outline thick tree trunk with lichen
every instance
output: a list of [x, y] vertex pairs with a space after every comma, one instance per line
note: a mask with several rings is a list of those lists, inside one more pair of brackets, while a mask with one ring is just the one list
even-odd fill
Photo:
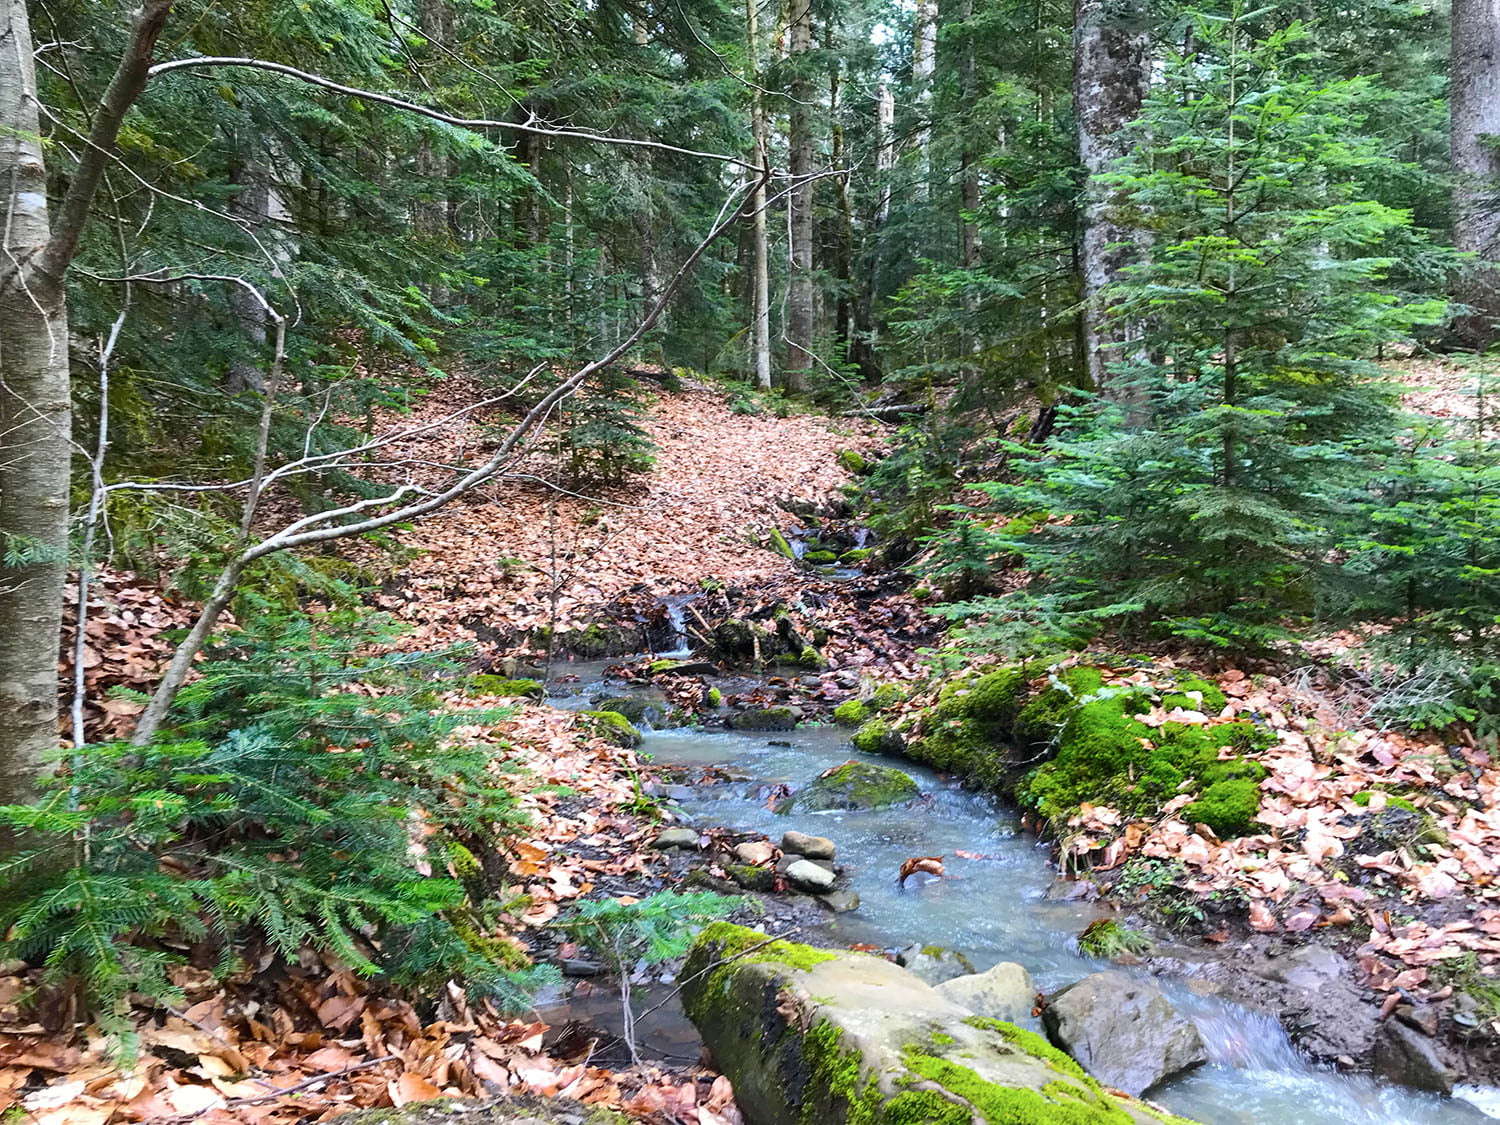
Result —
[[1097, 181], [1125, 151], [1128, 140], [1124, 129], [1139, 116], [1149, 85], [1150, 40], [1148, 4], [1143, 0], [1075, 0], [1073, 93], [1077, 123], [1080, 161], [1089, 179], [1086, 189], [1080, 251], [1084, 305], [1083, 333], [1088, 382], [1095, 389], [1110, 394], [1108, 364], [1122, 358], [1128, 335], [1125, 326], [1110, 322], [1103, 293], [1136, 258], [1140, 235], [1121, 220], [1116, 191]]
[[0, 184], [5, 185], [4, 256], [0, 260], [0, 553], [0, 804], [27, 800], [47, 750], [57, 744], [57, 657], [67, 553], [68, 488], [71, 430], [67, 319], [61, 277], [40, 268], [50, 233], [31, 39], [24, 0], [0, 0]]
[[0, 261], [0, 549], [0, 802], [25, 801], [32, 792], [48, 750], [57, 745], [58, 659], [62, 599], [68, 549], [67, 528], [71, 442], [68, 328], [63, 285], [125, 114], [144, 88], [154, 47], [173, 0], [146, 0], [134, 16], [129, 42], [94, 115], [92, 128], [53, 223], [49, 215], [32, 39], [24, 0], [0, 0], [0, 176], [4, 249]]
[[1475, 255], [1478, 262], [1465, 271], [1457, 297], [1474, 311], [1456, 320], [1455, 329], [1466, 345], [1482, 350], [1493, 342], [1500, 313], [1500, 270], [1489, 264], [1500, 261], [1500, 7], [1495, 0], [1453, 0], [1450, 77], [1451, 117], [1450, 145], [1454, 176], [1453, 202], [1454, 246]]

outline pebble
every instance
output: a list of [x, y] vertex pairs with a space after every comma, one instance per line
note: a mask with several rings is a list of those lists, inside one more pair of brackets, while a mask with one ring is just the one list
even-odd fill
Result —
[[860, 902], [859, 895], [851, 890], [844, 889], [818, 895], [818, 900], [827, 908], [835, 913], [849, 912], [858, 909]]

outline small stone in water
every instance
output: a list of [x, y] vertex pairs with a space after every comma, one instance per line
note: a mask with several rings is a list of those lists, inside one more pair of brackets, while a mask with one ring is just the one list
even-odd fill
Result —
[[834, 873], [813, 862], [804, 859], [793, 862], [786, 870], [786, 877], [789, 883], [798, 889], [814, 892], [823, 892], [831, 889], [836, 880]]
[[833, 860], [836, 854], [836, 847], [833, 841], [824, 837], [810, 835], [795, 831], [788, 831], [782, 836], [781, 849], [784, 853], [804, 856], [810, 859]]
[[838, 890], [817, 896], [820, 902], [827, 908], [835, 913], [849, 912], [858, 909], [860, 902], [858, 894], [850, 890]]

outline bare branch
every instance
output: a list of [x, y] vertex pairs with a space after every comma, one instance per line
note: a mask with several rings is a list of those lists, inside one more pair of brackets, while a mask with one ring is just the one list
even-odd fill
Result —
[[502, 129], [542, 136], [575, 139], [609, 145], [650, 149], [715, 161], [749, 171], [756, 171], [753, 165], [729, 155], [685, 148], [658, 141], [615, 137], [578, 130], [555, 128], [539, 124], [534, 117], [526, 123], [486, 118], [463, 118], [408, 100], [343, 84], [318, 74], [284, 64], [249, 57], [205, 56], [173, 60], [153, 65], [147, 75], [152, 78], [182, 70], [227, 66], [255, 69], [283, 75], [338, 93], [392, 107], [457, 127], [471, 130]]

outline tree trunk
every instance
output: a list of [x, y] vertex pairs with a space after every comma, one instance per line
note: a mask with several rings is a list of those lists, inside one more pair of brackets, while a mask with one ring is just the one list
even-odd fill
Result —
[[0, 187], [5, 208], [0, 265], [0, 540], [0, 803], [27, 801], [42, 771], [45, 753], [58, 744], [58, 660], [63, 592], [68, 552], [67, 530], [71, 444], [68, 326], [63, 283], [126, 111], [144, 88], [152, 54], [172, 0], [146, 0], [135, 16], [128, 44], [101, 102], [53, 226], [49, 221], [33, 49], [25, 0], [0, 0]]
[[790, 82], [789, 141], [789, 173], [793, 183], [790, 194], [790, 266], [788, 284], [786, 337], [788, 342], [786, 388], [795, 393], [806, 392], [808, 374], [813, 365], [815, 302], [813, 270], [813, 206], [814, 202], [812, 112], [813, 86], [807, 71], [807, 56], [811, 48], [811, 0], [790, 0], [788, 13]]
[[[980, 182], [974, 130], [964, 129], [960, 145], [958, 238], [959, 264], [963, 270], [974, 270], [979, 264], [980, 240], [979, 228], [974, 219], [980, 204]], [[973, 19], [974, 0], [958, 0], [956, 18], [961, 30], [958, 46], [958, 83], [960, 112], [969, 112], [978, 100], [976, 52], [973, 33], [968, 23]], [[965, 315], [963, 346], [966, 354], [973, 355], [982, 347], [977, 329], [978, 303], [973, 288], [966, 288], [963, 297]], [[966, 382], [976, 385], [980, 374], [977, 362], [965, 364], [963, 374]]]
[[[238, 164], [230, 172], [230, 183], [242, 188], [228, 203], [229, 213], [239, 218], [265, 243], [262, 234], [270, 220], [271, 206], [270, 166], [255, 137], [250, 138]], [[248, 340], [252, 353], [258, 358], [264, 350], [267, 339], [267, 317], [265, 308], [256, 298], [238, 286], [231, 286], [228, 296], [229, 306], [242, 335]], [[263, 390], [264, 379], [260, 364], [241, 357], [231, 362], [226, 379], [226, 389], [231, 394]]]
[[931, 165], [930, 147], [931, 143], [932, 88], [936, 62], [937, 8], [936, 0], [917, 0], [914, 18], [913, 65], [912, 86], [917, 118], [914, 143], [916, 152], [917, 168], [915, 194], [917, 200], [926, 201], [930, 191]]
[[1455, 329], [1466, 345], [1481, 350], [1494, 341], [1496, 320], [1500, 317], [1500, 271], [1490, 264], [1500, 260], [1500, 150], [1495, 147], [1500, 137], [1500, 11], [1493, 0], [1454, 0], [1452, 7], [1452, 43], [1450, 71], [1451, 109], [1451, 155], [1454, 174], [1453, 206], [1455, 247], [1480, 259], [1467, 270], [1458, 298], [1474, 310], [1455, 321]]
[[[756, 385], [765, 391], [772, 387], [772, 365], [770, 331], [769, 264], [765, 182], [762, 178], [752, 195], [750, 205], [752, 209], [752, 321], [751, 342], [752, 366]], [[764, 171], [769, 161], [769, 140], [763, 97], [760, 87], [759, 60], [758, 0], [746, 0], [746, 31], [748, 80], [751, 84], [751, 129], [753, 150], [752, 163]]]
[[1124, 128], [1137, 118], [1149, 89], [1150, 44], [1147, 0], [1075, 0], [1073, 95], [1077, 120], [1080, 161], [1089, 179], [1085, 192], [1081, 253], [1085, 348], [1088, 380], [1094, 389], [1110, 394], [1108, 364], [1121, 358], [1127, 334], [1123, 326], [1109, 322], [1103, 291], [1135, 260], [1140, 233], [1123, 225], [1116, 211], [1120, 202], [1115, 192], [1094, 178], [1107, 172], [1128, 146]]
[[[853, 208], [849, 170], [845, 169], [836, 179], [838, 216], [835, 245], [835, 270], [837, 285], [834, 322], [834, 338], [841, 347], [842, 357], [847, 361], [855, 359], [854, 284], [852, 275], [854, 251]], [[830, 18], [825, 27], [824, 48], [830, 61], [829, 82], [829, 106], [831, 162], [834, 168], [845, 168], [848, 157], [841, 117], [841, 74], [842, 60], [836, 50], [834, 39], [834, 21]]]

